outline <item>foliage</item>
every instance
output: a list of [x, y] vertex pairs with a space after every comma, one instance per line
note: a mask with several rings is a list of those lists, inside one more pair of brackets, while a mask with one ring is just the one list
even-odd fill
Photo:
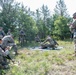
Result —
[[55, 29], [53, 33], [58, 36], [62, 39], [64, 39], [68, 37], [69, 37], [70, 31], [69, 33], [69, 29], [67, 25], [67, 19], [64, 17], [61, 16], [59, 17], [58, 18], [54, 23], [54, 25]]
[[67, 10], [64, 0], [61, 0], [57, 1], [57, 2], [56, 6], [54, 10], [55, 12], [55, 14], [62, 16], [68, 17], [69, 16], [67, 12]]
[[17, 4], [13, 4], [14, 2], [14, 0], [0, 0], [0, 6], [2, 10], [0, 13], [0, 26], [2, 26], [3, 27], [5, 32], [7, 33], [8, 29], [8, 28], [12, 30], [13, 32], [16, 26], [15, 24], [16, 18], [16, 10], [17, 12], [16, 8]]
[[[9, 28], [10, 29], [11, 29], [13, 35], [17, 38], [19, 37], [19, 31], [23, 28], [25, 32], [26, 36], [25, 39], [26, 37], [26, 41], [33, 41], [36, 33], [37, 34], [39, 35], [41, 39], [44, 39], [49, 33], [49, 35], [52, 34], [57, 38], [62, 38], [60, 39], [64, 38], [63, 39], [67, 37], [69, 37], [70, 33], [67, 25], [68, 21], [70, 24], [71, 19], [72, 20], [68, 14], [67, 16], [67, 11], [66, 6], [63, 0], [61, 0], [57, 1], [57, 4], [55, 8], [56, 10], [54, 14], [52, 15], [48, 7], [46, 6], [48, 5], [42, 5], [42, 7], [41, 8], [36, 10], [36, 12], [31, 11], [31, 9], [26, 6], [25, 6], [22, 4], [15, 2], [13, 1], [15, 0], [0, 0], [0, 8], [1, 6], [0, 11], [0, 26], [2, 26], [6, 34]], [[68, 34], [65, 34], [66, 33]]]

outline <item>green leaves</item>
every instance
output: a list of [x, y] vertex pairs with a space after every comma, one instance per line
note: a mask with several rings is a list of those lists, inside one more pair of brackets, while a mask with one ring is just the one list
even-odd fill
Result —
[[60, 35], [61, 40], [63, 36], [63, 39], [67, 37], [66, 33], [69, 33], [69, 29], [67, 25], [67, 19], [65, 17], [59, 16], [61, 17], [58, 17], [57, 21], [56, 19], [54, 23], [55, 31], [54, 29], [53, 33], [58, 35], [59, 37]]

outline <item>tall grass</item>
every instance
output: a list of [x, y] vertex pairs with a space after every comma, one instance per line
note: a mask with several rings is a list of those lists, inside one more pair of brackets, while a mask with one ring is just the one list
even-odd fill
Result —
[[76, 75], [76, 67], [75, 69], [76, 65], [76, 57], [74, 55], [73, 42], [65, 41], [58, 41], [59, 45], [59, 46], [63, 46], [63, 49], [59, 50], [54, 50], [44, 51], [34, 50], [36, 51], [30, 50], [29, 50], [26, 48], [25, 47], [22, 51], [20, 48], [19, 53], [20, 53], [19, 55], [15, 57], [16, 62], [19, 62], [18, 65], [12, 64], [10, 61], [10, 69], [8, 70], [4, 70], [6, 74], [7, 75], [67, 75], [67, 73], [70, 75]]

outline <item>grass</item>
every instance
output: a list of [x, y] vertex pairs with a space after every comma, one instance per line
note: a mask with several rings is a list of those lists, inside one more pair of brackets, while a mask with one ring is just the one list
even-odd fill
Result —
[[52, 50], [46, 51], [42, 51], [34, 50], [36, 51], [30, 50], [26, 49], [28, 48], [19, 49], [19, 55], [15, 57], [15, 62], [16, 60], [15, 64], [12, 64], [12, 62], [10, 62], [10, 69], [6, 70], [1, 70], [4, 72], [1, 72], [5, 75], [76, 75], [76, 57], [74, 55], [73, 42], [67, 41], [58, 41], [59, 45], [63, 47], [63, 49], [59, 50]]

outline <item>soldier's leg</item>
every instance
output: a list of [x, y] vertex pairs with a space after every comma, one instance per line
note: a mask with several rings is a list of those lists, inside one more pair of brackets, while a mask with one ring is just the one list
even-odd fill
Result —
[[18, 39], [20, 44], [20, 37]]
[[3, 67], [2, 65], [3, 61], [3, 58], [0, 54], [0, 69], [4, 68]]
[[51, 47], [54, 51], [55, 49], [55, 45], [50, 45], [50, 49]]
[[74, 45], [75, 55], [76, 57], [76, 39], [74, 37]]
[[7, 69], [9, 67], [6, 60], [5, 60], [3, 56], [0, 56], [0, 68]]
[[41, 47], [41, 49], [46, 49], [47, 47], [47, 45], [46, 44], [42, 44]]
[[20, 45], [24, 46], [24, 37], [23, 35], [21, 42], [22, 44]]
[[18, 53], [17, 45], [13, 45], [13, 48], [16, 56]]

